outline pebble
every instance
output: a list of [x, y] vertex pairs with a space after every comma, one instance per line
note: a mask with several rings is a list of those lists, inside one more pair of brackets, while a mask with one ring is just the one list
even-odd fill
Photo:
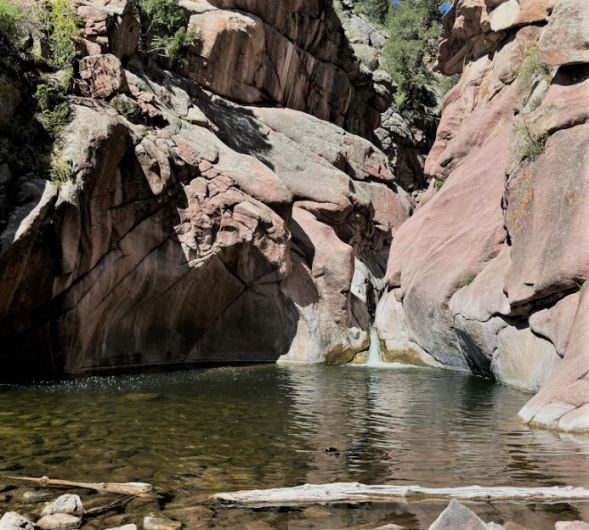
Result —
[[81, 518], [63, 513], [57, 513], [52, 515], [48, 515], [44, 517], [37, 522], [37, 526], [45, 530], [76, 530], [81, 524]]
[[143, 521], [143, 526], [144, 530], [178, 530], [182, 527], [182, 523], [168, 519], [163, 518], [145, 517]]

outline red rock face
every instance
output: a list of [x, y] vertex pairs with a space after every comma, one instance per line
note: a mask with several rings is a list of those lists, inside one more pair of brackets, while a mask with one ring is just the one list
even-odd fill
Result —
[[587, 19], [587, 5], [583, 0], [565, 0], [537, 2], [457, 0], [445, 18], [438, 65], [444, 73], [463, 72], [460, 82], [447, 96], [437, 139], [426, 164], [426, 173], [444, 183], [442, 188], [401, 227], [393, 240], [387, 275], [389, 291], [378, 311], [377, 326], [388, 357], [403, 356], [410, 348], [449, 368], [484, 374], [517, 387], [541, 391], [519, 415], [525, 422], [568, 430], [589, 430], [589, 398], [583, 386], [588, 355], [583, 285], [589, 275], [589, 209], [586, 204], [589, 182], [587, 167], [589, 157], [587, 92], [589, 58], [579, 40]]
[[[382, 290], [386, 261], [393, 234], [412, 212], [407, 194], [396, 186], [388, 158], [368, 141], [333, 124], [368, 132], [366, 121], [348, 122], [354, 90], [351, 57], [335, 59], [345, 45], [336, 39], [340, 28], [321, 2], [240, 2], [222, 9], [213, 2], [189, 2], [207, 9], [192, 15], [191, 24], [204, 21], [199, 46], [209, 50], [208, 69], [198, 70], [191, 56], [183, 76], [161, 67], [145, 56], [136, 53], [138, 34], [134, 15], [127, 3], [86, 3], [76, 11], [86, 23], [80, 49], [82, 57], [71, 100], [74, 119], [61, 136], [64, 158], [72, 168], [71, 181], [57, 186], [31, 175], [19, 176], [0, 163], [0, 186], [8, 182], [10, 205], [0, 233], [0, 330], [4, 376], [88, 373], [119, 368], [233, 361], [347, 362], [367, 347], [371, 313]], [[246, 107], [204, 90], [202, 85], [242, 102], [260, 102], [246, 95], [262, 88], [271, 94], [269, 58], [267, 75], [250, 82], [248, 67], [259, 73], [257, 46], [265, 53], [278, 53], [284, 45], [303, 62], [280, 62], [280, 73], [294, 84], [277, 101], [297, 109]], [[303, 63], [315, 86], [297, 70]], [[331, 38], [337, 47], [324, 49], [320, 43]], [[238, 69], [232, 55], [243, 58]], [[256, 52], [246, 62], [248, 50]]]

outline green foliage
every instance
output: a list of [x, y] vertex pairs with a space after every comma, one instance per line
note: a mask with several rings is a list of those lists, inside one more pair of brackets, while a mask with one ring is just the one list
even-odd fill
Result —
[[464, 281], [464, 285], [467, 286], [468, 286], [473, 282], [475, 278], [471, 276], [468, 276]]
[[519, 90], [522, 92], [530, 89], [536, 81], [542, 80], [551, 81], [551, 75], [550, 68], [542, 62], [539, 51], [539, 47], [537, 42], [533, 42], [526, 50], [526, 59], [524, 63], [517, 72], [517, 77], [520, 81], [520, 85]]
[[380, 24], [384, 24], [391, 7], [391, 0], [356, 0], [354, 7], [354, 11], [357, 13], [361, 13], [366, 15], [374, 22]]
[[445, 183], [445, 181], [443, 180], [436, 180], [434, 185], [437, 190], [440, 190], [442, 188]]
[[49, 40], [51, 52], [51, 62], [58, 67], [63, 67], [70, 64], [76, 56], [74, 42], [80, 37], [80, 22], [78, 18], [72, 11], [70, 0], [53, 0], [49, 11], [52, 31]]
[[187, 19], [182, 8], [173, 0], [137, 0], [137, 6], [142, 26], [144, 48], [149, 52], [157, 52], [162, 56], [175, 60], [180, 59], [182, 51], [194, 38], [192, 33], [186, 30]]
[[54, 185], [59, 186], [70, 180], [72, 172], [71, 162], [68, 161], [61, 156], [61, 150], [58, 144], [54, 144], [50, 157], [49, 168], [49, 179]]
[[391, 8], [386, 20], [386, 28], [391, 36], [383, 51], [383, 65], [399, 87], [398, 92], [402, 97], [398, 110], [414, 110], [427, 113], [439, 106], [439, 96], [435, 86], [440, 87], [439, 83], [432, 73], [432, 67], [437, 55], [437, 44], [446, 0], [398, 0]]
[[71, 110], [66, 97], [65, 98], [63, 87], [41, 84], [37, 86], [37, 90], [34, 96], [40, 109], [40, 113], [39, 120], [48, 135], [54, 138], [61, 132], [70, 120]]
[[531, 128], [526, 122], [524, 125], [514, 127], [514, 133], [517, 134], [521, 132], [523, 145], [522, 157], [534, 161], [538, 159], [545, 150], [548, 137], [546, 134], [540, 135], [535, 134]]
[[0, 0], [0, 38], [15, 46], [16, 46], [21, 36], [20, 27], [24, 17], [24, 15], [13, 0]]

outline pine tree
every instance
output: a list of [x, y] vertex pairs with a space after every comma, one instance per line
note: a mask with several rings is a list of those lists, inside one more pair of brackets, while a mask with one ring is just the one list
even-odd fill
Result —
[[433, 80], [431, 69], [437, 53], [438, 38], [441, 30], [441, 21], [443, 14], [447, 9], [447, 0], [397, 0], [391, 7], [386, 20], [386, 27], [391, 37], [385, 47], [383, 54], [383, 65], [398, 85], [399, 89], [396, 97], [397, 105], [401, 107], [415, 110], [424, 111], [437, 105], [435, 94], [428, 86]]
[[388, 13], [391, 7], [391, 0], [356, 0], [355, 5], [355, 9], [359, 12], [366, 14], [371, 20], [380, 24], [384, 24]]

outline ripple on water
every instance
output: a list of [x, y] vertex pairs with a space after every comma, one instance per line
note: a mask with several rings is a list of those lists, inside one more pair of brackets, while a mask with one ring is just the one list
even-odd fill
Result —
[[[18, 468], [21, 474], [93, 481], [149, 481], [173, 494], [194, 491], [201, 493], [339, 481], [358, 481], [370, 484], [415, 484], [442, 487], [466, 485], [546, 486], [563, 485], [586, 486], [589, 445], [588, 438], [527, 429], [513, 419], [530, 396], [478, 378], [447, 372], [418, 369], [382, 370], [372, 368], [266, 366], [99, 378], [15, 387], [0, 387], [0, 473], [9, 474]], [[325, 453], [326, 447], [337, 447], [337, 452]]]

